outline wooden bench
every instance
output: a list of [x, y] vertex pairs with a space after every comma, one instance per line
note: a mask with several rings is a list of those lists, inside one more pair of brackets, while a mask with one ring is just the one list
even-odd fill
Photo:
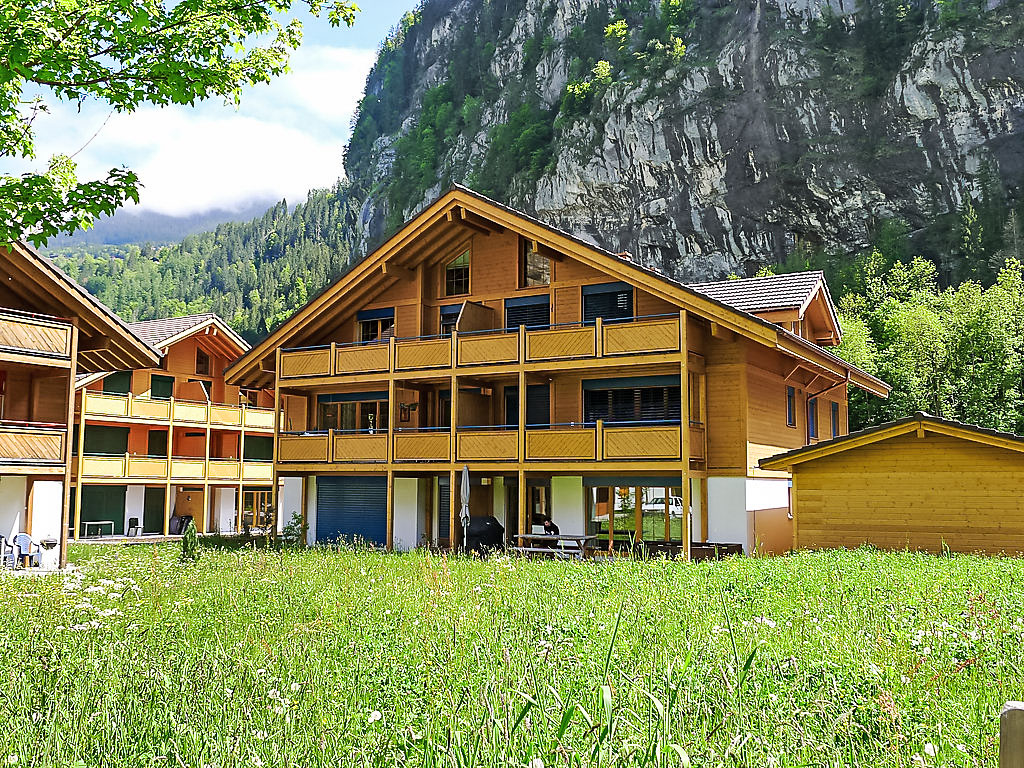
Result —
[[598, 539], [597, 535], [541, 534], [518, 534], [519, 545], [508, 548], [513, 552], [527, 556], [543, 556], [558, 559], [586, 559], [592, 555], [593, 549], [592, 543]]

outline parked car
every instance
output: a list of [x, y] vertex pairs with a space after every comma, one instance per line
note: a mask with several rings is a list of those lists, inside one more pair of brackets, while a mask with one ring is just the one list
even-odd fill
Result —
[[[665, 509], [665, 496], [657, 496], [646, 500], [643, 505], [643, 513], [648, 514], [656, 514], [663, 513]], [[684, 512], [684, 505], [682, 497], [678, 496], [669, 496], [669, 511], [670, 517], [681, 518]]]

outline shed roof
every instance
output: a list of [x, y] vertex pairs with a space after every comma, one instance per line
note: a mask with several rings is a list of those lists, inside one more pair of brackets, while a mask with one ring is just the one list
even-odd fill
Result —
[[1020, 452], [1024, 452], [1024, 437], [1014, 434], [938, 417], [921, 411], [910, 416], [804, 447], [762, 459], [758, 464], [762, 469], [777, 470], [790, 470], [796, 465], [848, 451], [905, 434], [916, 432], [923, 437], [927, 432], [950, 436], [969, 441]]

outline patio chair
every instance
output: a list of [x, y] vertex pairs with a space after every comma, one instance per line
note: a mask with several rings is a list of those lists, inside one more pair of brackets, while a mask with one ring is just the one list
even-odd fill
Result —
[[126, 537], [138, 537], [142, 535], [143, 531], [138, 517], [130, 517], [128, 521], [128, 527], [126, 533]]
[[18, 560], [21, 561], [27, 558], [29, 565], [41, 566], [41, 553], [38, 545], [33, 542], [29, 534], [25, 533], [17, 533], [14, 538], [14, 543], [18, 551]]
[[15, 549], [4, 536], [0, 536], [0, 568], [7, 568], [14, 569], [17, 565], [16, 553]]

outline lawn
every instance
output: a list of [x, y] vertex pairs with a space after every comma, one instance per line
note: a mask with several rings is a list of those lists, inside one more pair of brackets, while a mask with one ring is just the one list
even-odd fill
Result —
[[866, 766], [991, 765], [995, 759], [998, 711], [1005, 700], [1024, 697], [1024, 561], [879, 553], [870, 550], [695, 564], [669, 562], [551, 563], [498, 558], [485, 561], [353, 551], [205, 551], [198, 565], [181, 565], [176, 546], [73, 547], [70, 558], [82, 568], [74, 577], [0, 578], [5, 628], [0, 639], [0, 764], [15, 766], [500, 766], [621, 765]]

